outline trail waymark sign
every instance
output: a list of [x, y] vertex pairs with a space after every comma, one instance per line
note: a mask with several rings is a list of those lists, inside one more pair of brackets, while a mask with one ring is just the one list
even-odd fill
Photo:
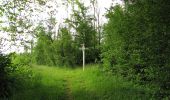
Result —
[[83, 72], [85, 68], [85, 49], [88, 49], [86, 48], [85, 47], [84, 43], [83, 43], [81, 48], [80, 49], [82, 50], [83, 60]]

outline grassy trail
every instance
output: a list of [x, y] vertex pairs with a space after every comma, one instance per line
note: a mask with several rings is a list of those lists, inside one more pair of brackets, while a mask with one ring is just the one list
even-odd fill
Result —
[[81, 68], [73, 69], [68, 69], [52, 67], [42, 66], [36, 66], [32, 68], [33, 72], [36, 77], [35, 82], [34, 81], [32, 87], [30, 87], [21, 91], [16, 91], [18, 92], [14, 94], [11, 99], [14, 100], [146, 100], [150, 99], [150, 94], [149, 96], [147, 90], [133, 85], [133, 84], [122, 79], [118, 77], [104, 74], [101, 73], [97, 67], [93, 66], [87, 66], [86, 70], [83, 72]]
[[65, 84], [67, 85], [63, 86], [66, 88], [66, 94], [67, 100], [73, 100], [71, 86], [70, 88], [71, 84], [70, 81], [70, 77], [66, 77], [65, 80]]

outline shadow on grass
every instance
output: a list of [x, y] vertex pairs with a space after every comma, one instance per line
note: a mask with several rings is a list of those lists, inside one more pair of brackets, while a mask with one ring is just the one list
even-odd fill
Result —
[[120, 88], [121, 87], [114, 89], [111, 90], [113, 91], [109, 91], [105, 93], [105, 100], [149, 100], [151, 96], [149, 92], [148, 94], [146, 91], [138, 89], [124, 87]]
[[19, 92], [14, 94], [12, 98], [9, 100], [68, 100], [66, 99], [65, 98], [65, 92], [63, 88], [62, 87], [54, 86], [48, 86], [44, 85], [40, 84], [42, 85], [36, 86], [36, 87], [25, 90], [23, 90]]
[[74, 91], [73, 96], [74, 94], [73, 99], [74, 100], [147, 100], [151, 99], [150, 96], [150, 94], [146, 93], [143, 91], [134, 89], [122, 88], [116, 89], [116, 88], [114, 89], [110, 89], [110, 91], [105, 91], [105, 93], [102, 92], [104, 91], [95, 91], [85, 90], [79, 89], [81, 90]]

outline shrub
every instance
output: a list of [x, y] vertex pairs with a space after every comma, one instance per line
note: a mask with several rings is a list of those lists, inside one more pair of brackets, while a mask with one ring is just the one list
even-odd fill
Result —
[[0, 93], [0, 97], [5, 97], [10, 95], [9, 81], [10, 81], [8, 78], [8, 71], [7, 73], [6, 68], [11, 66], [11, 59], [10, 61], [9, 56], [6, 56], [0, 53], [0, 90], [1, 88]]
[[[31, 69], [29, 68], [28, 61], [24, 59], [24, 57], [19, 56], [15, 58], [14, 59], [14, 54], [6, 55], [4, 55], [0, 53], [0, 90], [1, 88], [0, 95], [0, 99], [9, 97], [10, 96], [11, 96], [14, 91], [20, 89], [24, 89], [26, 86], [31, 85], [30, 82], [31, 80], [32, 82], [33, 76]], [[10, 60], [12, 59], [13, 61]]]

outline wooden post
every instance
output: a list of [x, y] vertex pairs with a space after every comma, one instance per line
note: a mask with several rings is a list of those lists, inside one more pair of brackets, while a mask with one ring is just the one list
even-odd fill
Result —
[[83, 72], [85, 68], [85, 48], [86, 50], [84, 43], [83, 43], [81, 48], [79, 49], [82, 50], [83, 60]]
[[82, 48], [83, 56], [83, 70], [84, 72], [85, 64], [85, 48], [84, 44], [82, 44]]

